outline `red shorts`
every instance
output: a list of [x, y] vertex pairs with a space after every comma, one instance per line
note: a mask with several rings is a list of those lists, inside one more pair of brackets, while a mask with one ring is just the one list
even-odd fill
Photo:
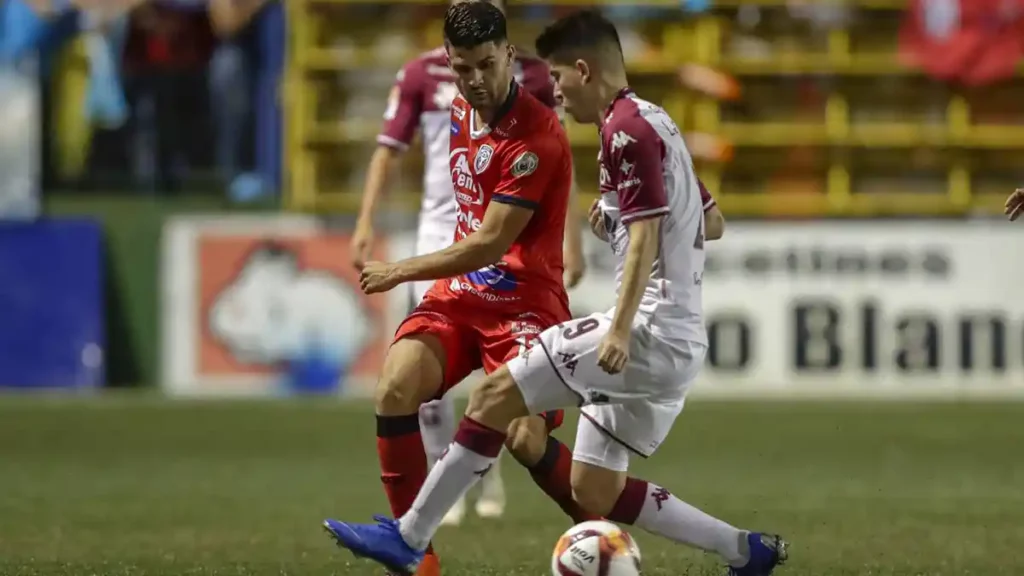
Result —
[[[434, 298], [429, 294], [401, 324], [396, 332], [393, 342], [418, 334], [431, 334], [439, 339], [444, 350], [446, 359], [442, 385], [438, 397], [442, 396], [476, 370], [482, 368], [488, 375], [533, 345], [542, 330], [566, 320], [541, 313], [513, 314], [496, 313], [476, 310], [468, 312], [456, 300], [441, 300]], [[561, 426], [564, 416], [562, 409], [542, 414], [548, 425], [549, 432]]]

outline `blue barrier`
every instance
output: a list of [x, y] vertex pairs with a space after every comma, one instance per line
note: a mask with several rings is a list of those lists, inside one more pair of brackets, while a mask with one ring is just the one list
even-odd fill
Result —
[[105, 344], [104, 254], [102, 228], [99, 223], [87, 220], [70, 219], [29, 222], [0, 222], [0, 386], [23, 388], [85, 388], [102, 386], [105, 379]]

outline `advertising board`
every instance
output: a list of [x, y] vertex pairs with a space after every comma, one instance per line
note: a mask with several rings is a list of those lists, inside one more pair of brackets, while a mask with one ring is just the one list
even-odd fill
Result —
[[[1024, 396], [1024, 264], [1012, 254], [1024, 243], [1024, 228], [1001, 222], [878, 221], [874, 222], [840, 222], [730, 223], [723, 239], [707, 244], [707, 264], [703, 282], [704, 309], [711, 346], [708, 361], [695, 393], [714, 395], [947, 397]], [[614, 305], [612, 256], [608, 247], [588, 234], [589, 275], [570, 296], [575, 315], [585, 314]]]
[[[309, 391], [366, 395], [375, 380], [388, 342], [386, 297], [366, 297], [359, 289], [357, 272], [352, 268], [348, 251], [350, 237], [346, 232], [327, 229], [312, 217], [274, 215], [270, 216], [184, 217], [169, 220], [164, 227], [162, 277], [162, 362], [163, 386], [174, 395], [265, 395]], [[379, 251], [384, 255], [387, 241], [379, 241]]]

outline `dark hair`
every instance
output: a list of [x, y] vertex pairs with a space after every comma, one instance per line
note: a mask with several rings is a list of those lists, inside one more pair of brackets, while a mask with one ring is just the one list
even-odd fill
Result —
[[456, 48], [472, 48], [488, 42], [502, 43], [507, 41], [507, 26], [505, 16], [499, 8], [487, 2], [463, 2], [449, 7], [445, 15], [444, 28], [444, 36], [447, 43]]
[[584, 10], [565, 16], [545, 28], [535, 41], [535, 48], [540, 58], [548, 59], [561, 53], [614, 47], [620, 57], [622, 51], [620, 39], [614, 24], [594, 10]]

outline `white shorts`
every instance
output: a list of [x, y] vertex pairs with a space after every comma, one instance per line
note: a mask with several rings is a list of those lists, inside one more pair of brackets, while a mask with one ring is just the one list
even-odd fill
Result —
[[[421, 225], [417, 235], [415, 250], [415, 256], [427, 254], [441, 250], [451, 245], [454, 235], [454, 231], [440, 232], [435, 229], [425, 230], [426, 227]], [[411, 292], [410, 296], [411, 300], [410, 310], [419, 304], [428, 290], [435, 284], [434, 280], [411, 282], [410, 287]]]
[[606, 314], [595, 314], [558, 325], [542, 332], [536, 345], [506, 365], [521, 391], [531, 414], [573, 406], [583, 406], [579, 435], [589, 428], [600, 430], [602, 439], [582, 442], [578, 436], [574, 454], [575, 459], [615, 469], [625, 465], [611, 461], [620, 459], [618, 455], [597, 453], [617, 450], [603, 448], [601, 443], [616, 442], [627, 457], [629, 452], [649, 457], [665, 439], [676, 418], [683, 408], [686, 394], [702, 367], [707, 349], [704, 344], [684, 341], [670, 343], [655, 337], [645, 325], [634, 325], [630, 342], [630, 358], [624, 370], [617, 374], [608, 374], [597, 365], [597, 351], [599, 344], [610, 328], [611, 320]]

